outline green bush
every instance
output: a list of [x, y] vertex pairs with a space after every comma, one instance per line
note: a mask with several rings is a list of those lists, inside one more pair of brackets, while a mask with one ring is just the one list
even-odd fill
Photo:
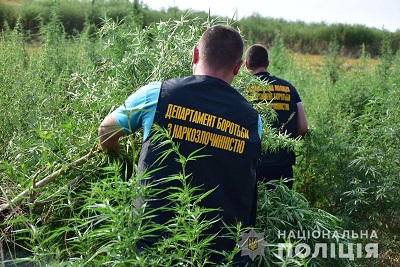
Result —
[[285, 46], [295, 52], [317, 54], [323, 54], [329, 51], [330, 42], [335, 38], [339, 46], [343, 48], [342, 53], [347, 56], [357, 57], [357, 53], [362, 45], [364, 45], [367, 53], [373, 56], [378, 56], [380, 52], [380, 43], [383, 41], [385, 34], [389, 34], [393, 50], [397, 51], [400, 46], [398, 39], [399, 32], [390, 33], [386, 31], [359, 25], [336, 24], [328, 25], [324, 23], [315, 23], [307, 24], [303, 22], [288, 22], [281, 19], [265, 18], [258, 15], [254, 15], [240, 20], [239, 25], [243, 32], [249, 39], [251, 43], [261, 43], [265, 45], [271, 45], [278, 34], [285, 39]]
[[[52, 11], [58, 15], [67, 34], [75, 36], [84, 29], [86, 24], [93, 25], [97, 28], [101, 27], [103, 18], [107, 17], [116, 21], [133, 21], [143, 28], [155, 22], [171, 20], [179, 20], [182, 16], [207, 20], [210, 15], [206, 12], [200, 12], [193, 10], [181, 10], [174, 8], [158, 11], [151, 10], [146, 4], [139, 1], [119, 0], [67, 0], [63, 1], [45, 0], [24, 0], [20, 3], [14, 3], [0, 2], [0, 29], [5, 29], [7, 24], [13, 29], [19, 19], [28, 35], [36, 35], [39, 29], [39, 18], [46, 23], [50, 20]], [[348, 56], [356, 57], [359, 49], [363, 44], [367, 53], [374, 57], [379, 55], [380, 44], [386, 34], [390, 35], [391, 49], [396, 52], [400, 46], [400, 32], [388, 32], [382, 29], [370, 28], [360, 25], [313, 23], [308, 24], [300, 21], [291, 22], [280, 19], [267, 18], [256, 14], [236, 21], [250, 43], [261, 43], [268, 46], [272, 44], [278, 34], [285, 39], [285, 45], [290, 51], [315, 54], [322, 54], [328, 51], [330, 43], [333, 37], [343, 49], [343, 53]], [[220, 18], [226, 21], [233, 18]]]
[[[378, 64], [374, 67], [364, 49], [360, 61], [350, 69], [344, 67], [339, 57], [340, 47], [337, 43], [330, 44], [323, 68], [316, 73], [308, 66], [297, 68], [285, 45], [286, 35], [277, 37], [271, 48], [272, 70], [293, 83], [302, 96], [310, 126], [310, 132], [303, 142], [291, 141], [284, 137], [274, 135], [265, 123], [263, 145], [268, 146], [284, 146], [296, 149], [299, 155], [295, 175], [295, 192], [278, 183], [276, 190], [266, 191], [260, 186], [258, 226], [257, 230], [263, 232], [272, 246], [265, 247], [265, 257], [259, 257], [254, 264], [262, 266], [347, 266], [352, 263], [345, 259], [314, 257], [276, 257], [276, 243], [295, 242], [300, 240], [286, 240], [277, 238], [277, 230], [308, 231], [376, 230], [387, 252], [398, 246], [399, 201], [397, 197], [399, 161], [399, 101], [400, 53], [392, 54], [390, 38], [382, 43]], [[48, 18], [39, 20], [39, 45], [26, 44], [25, 39], [26, 34], [21, 23], [0, 33], [0, 111], [3, 118], [0, 123], [0, 162], [1, 204], [6, 203], [27, 188], [32, 188], [44, 177], [48, 177], [53, 171], [66, 169], [75, 160], [88, 153], [97, 142], [97, 128], [102, 118], [136, 89], [152, 80], [160, 80], [191, 74], [190, 52], [204, 29], [217, 21], [184, 18], [151, 24], [146, 27], [129, 17], [122, 21], [105, 18], [97, 31], [88, 22], [82, 31], [73, 38], [68, 35], [59, 15], [53, 9]], [[33, 262], [38, 265], [95, 266], [136, 264], [140, 265], [167, 266], [174, 260], [186, 261], [189, 266], [203, 263], [207, 259], [206, 243], [185, 243], [181, 246], [169, 246], [175, 239], [169, 239], [137, 257], [132, 245], [141, 237], [165, 226], [144, 225], [138, 229], [142, 218], [152, 214], [135, 206], [134, 201], [138, 195], [154, 193], [147, 188], [136, 188], [137, 183], [144, 177], [137, 177], [135, 163], [140, 146], [141, 138], [140, 133], [123, 139], [124, 149], [132, 164], [122, 161], [115, 162], [103, 154], [97, 154], [82, 164], [74, 167], [43, 188], [37, 188], [21, 199], [22, 204], [2, 212], [1, 226], [3, 250], [13, 252], [15, 243], [30, 249], [31, 254], [23, 260]], [[196, 237], [194, 229], [205, 229], [210, 222], [188, 219], [209, 211], [200, 209], [185, 210], [185, 228], [173, 228], [180, 240], [193, 241]], [[233, 84], [243, 93], [255, 82], [243, 68]], [[317, 242], [339, 243], [368, 242], [367, 240], [322, 240], [308, 237], [307, 244], [311, 247]], [[185, 201], [196, 201], [200, 196], [188, 186], [186, 191], [176, 192]], [[237, 225], [232, 228], [232, 237], [237, 241], [246, 230]], [[267, 106], [261, 113], [266, 123], [273, 115]], [[185, 183], [184, 175], [175, 177]], [[373, 260], [376, 265], [385, 261]]]
[[[398, 66], [394, 63], [398, 58], [398, 53], [394, 56], [387, 42], [382, 41], [382, 53], [376, 66], [370, 66], [371, 61], [363, 52], [359, 63], [350, 70], [344, 68], [337, 59], [337, 53], [333, 53], [326, 59], [325, 72], [325, 78], [315, 84], [304, 96], [303, 100], [307, 103], [309, 96], [313, 96], [306, 106], [311, 110], [310, 115], [311, 133], [305, 138], [303, 161], [298, 166], [299, 183], [298, 188], [314, 206], [320, 207], [342, 218], [346, 223], [346, 228], [373, 231], [377, 231], [382, 243], [388, 243], [388, 238], [395, 248], [398, 243], [398, 236], [399, 200], [394, 192], [399, 185], [398, 177], [399, 163], [399, 134], [398, 99], [393, 97], [399, 93]], [[325, 101], [318, 100], [317, 95]], [[336, 79], [332, 81], [332, 73]]]

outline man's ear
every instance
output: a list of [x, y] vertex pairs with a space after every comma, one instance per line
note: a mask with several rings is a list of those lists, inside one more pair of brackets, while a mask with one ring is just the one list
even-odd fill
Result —
[[249, 65], [247, 61], [245, 61], [245, 66], [247, 70], [250, 70]]
[[243, 60], [240, 60], [235, 66], [233, 71], [234, 75], [237, 75], [243, 63]]
[[196, 64], [198, 62], [199, 58], [199, 50], [197, 46], [194, 46], [192, 54], [192, 63]]

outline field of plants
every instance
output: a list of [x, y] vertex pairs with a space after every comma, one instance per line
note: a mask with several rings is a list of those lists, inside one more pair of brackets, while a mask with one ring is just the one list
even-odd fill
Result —
[[[132, 15], [119, 22], [105, 17], [97, 30], [87, 25], [72, 37], [66, 33], [58, 15], [53, 12], [48, 22], [39, 24], [35, 42], [26, 42], [26, 32], [19, 23], [0, 32], [0, 137], [0, 258], [3, 266], [32, 263], [36, 266], [169, 266], [179, 261], [184, 266], [202, 266], [207, 263], [207, 242], [199, 242], [202, 233], [212, 222], [200, 219], [207, 211], [196, 205], [201, 197], [188, 185], [176, 192], [176, 212], [181, 215], [175, 224], [156, 226], [142, 223], [153, 214], [145, 206], [139, 207], [134, 204], [138, 196], [157, 194], [151, 188], [138, 186], [143, 177], [137, 174], [136, 162], [141, 142], [141, 132], [123, 139], [123, 156], [116, 160], [97, 150], [97, 128], [102, 119], [139, 87], [153, 81], [191, 74], [191, 50], [206, 27], [218, 22], [196, 18], [168, 20], [142, 27]], [[329, 43], [328, 51], [315, 62], [313, 57], [295, 54], [285, 46], [284, 36], [277, 35], [271, 43], [266, 44], [270, 51], [271, 73], [291, 81], [298, 89], [305, 107], [310, 129], [304, 140], [294, 142], [271, 133], [269, 126], [270, 109], [258, 107], [264, 117], [263, 142], [265, 146], [290, 146], [298, 153], [294, 190], [290, 190], [278, 181], [274, 190], [267, 191], [260, 184], [257, 231], [264, 233], [267, 244], [262, 255], [254, 261], [253, 266], [400, 266], [400, 201], [399, 194], [400, 178], [400, 50], [395, 51], [389, 38], [383, 39], [379, 47], [379, 56], [372, 59], [363, 45], [359, 48], [357, 60], [340, 57], [341, 46], [334, 40]], [[169, 231], [174, 234], [140, 254], [135, 251], [135, 242], [160, 230]], [[233, 83], [243, 93], [256, 81], [243, 68]], [[282, 244], [300, 245], [311, 248], [311, 253], [300, 253], [288, 245], [282, 250]], [[238, 241], [246, 229], [232, 225], [232, 238]], [[369, 244], [378, 244], [380, 252], [371, 257]], [[328, 245], [327, 255], [314, 249], [322, 244]], [[225, 255], [228, 260], [232, 258], [234, 251]], [[345, 246], [345, 251], [334, 251], [341, 246]], [[178, 148], [170, 153], [180, 154]], [[282, 235], [283, 231], [296, 234]]]

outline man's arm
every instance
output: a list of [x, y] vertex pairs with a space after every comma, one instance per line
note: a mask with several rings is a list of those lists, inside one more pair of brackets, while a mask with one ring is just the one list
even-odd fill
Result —
[[120, 130], [116, 123], [114, 116], [114, 113], [111, 113], [103, 120], [98, 129], [99, 140], [101, 149], [106, 151], [112, 154], [118, 154], [119, 146], [119, 138], [126, 134], [121, 130]]
[[301, 101], [297, 103], [298, 113], [297, 126], [296, 137], [302, 137], [307, 133], [308, 129], [308, 125], [306, 117], [304, 108]]
[[105, 118], [100, 125], [98, 132], [101, 149], [105, 150], [113, 154], [118, 154], [119, 146], [119, 138], [127, 134], [133, 133], [143, 126], [143, 139], [146, 139], [149, 134], [154, 118], [161, 86], [161, 82], [153, 82], [140, 88], [131, 95], [128, 98], [124, 103]]

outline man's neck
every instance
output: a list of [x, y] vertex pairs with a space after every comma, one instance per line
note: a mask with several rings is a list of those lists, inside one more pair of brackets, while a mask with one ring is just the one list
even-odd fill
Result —
[[193, 74], [196, 75], [205, 75], [221, 79], [222, 80], [223, 80], [229, 84], [231, 84], [233, 80], [234, 76], [233, 74], [229, 73], [228, 73], [224, 70], [213, 70], [209, 68], [206, 68], [200, 65], [199, 65], [194, 68]]
[[249, 71], [253, 74], [264, 72], [267, 72], [267, 69], [264, 67], [260, 67], [252, 70]]

